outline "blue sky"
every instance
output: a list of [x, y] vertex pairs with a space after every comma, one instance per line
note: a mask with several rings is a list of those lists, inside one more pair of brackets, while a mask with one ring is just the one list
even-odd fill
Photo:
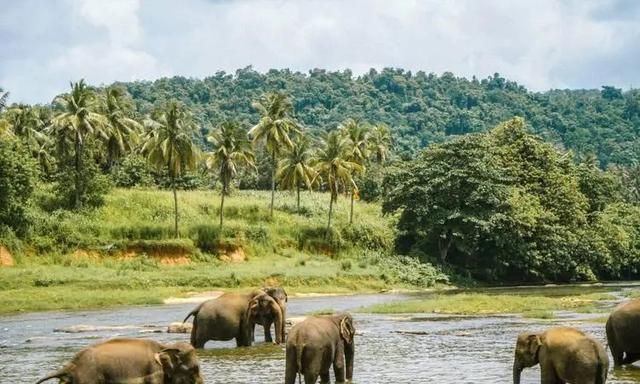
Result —
[[457, 75], [484, 77], [497, 72], [534, 90], [557, 88], [598, 88], [604, 84], [627, 88], [640, 86], [640, 1], [502, 0], [244, 0], [0, 0], [0, 87], [11, 92], [11, 101], [48, 102], [56, 95], [67, 90], [69, 81], [84, 78], [91, 84], [107, 84], [117, 80], [153, 79], [176, 75], [201, 78], [222, 70], [230, 72], [251, 65], [261, 72], [275, 67], [304, 71], [314, 68], [352, 69], [357, 75], [371, 68], [394, 67], [438, 73], [450, 71]]

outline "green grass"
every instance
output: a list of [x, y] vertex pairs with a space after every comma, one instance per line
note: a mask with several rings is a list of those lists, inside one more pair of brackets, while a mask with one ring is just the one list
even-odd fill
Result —
[[523, 314], [528, 317], [545, 318], [551, 318], [554, 310], [570, 310], [575, 311], [593, 308], [594, 303], [609, 296], [601, 293], [582, 294], [564, 297], [551, 297], [539, 295], [492, 294], [470, 293], [461, 293], [459, 294], [437, 294], [425, 299], [416, 299], [375, 305], [360, 309], [360, 312], [384, 314], [393, 313], [435, 313], [473, 315], [510, 314]]
[[[416, 288], [446, 281], [446, 277], [429, 265], [407, 263], [405, 259], [387, 256], [393, 240], [392, 219], [381, 216], [379, 205], [360, 202], [355, 203], [355, 224], [348, 226], [348, 199], [340, 198], [336, 206], [333, 231], [325, 232], [329, 194], [304, 192], [301, 197], [304, 214], [295, 213], [294, 196], [287, 192], [276, 193], [274, 219], [269, 218], [270, 193], [265, 191], [238, 191], [225, 200], [225, 226], [221, 231], [217, 224], [219, 195], [211, 191], [182, 191], [178, 193], [180, 216], [180, 239], [172, 239], [173, 209], [171, 193], [166, 191], [115, 189], [106, 198], [106, 204], [100, 209], [80, 213], [63, 211], [50, 212], [34, 209], [37, 225], [31, 239], [20, 246], [15, 256], [18, 265], [10, 268], [0, 268], [0, 313], [61, 309], [79, 309], [131, 304], [156, 304], [170, 296], [183, 296], [189, 293], [218, 289], [233, 290], [269, 284], [282, 284], [291, 293], [333, 293], [368, 292], [392, 288]], [[244, 255], [247, 261], [238, 263], [221, 261], [228, 254]]]

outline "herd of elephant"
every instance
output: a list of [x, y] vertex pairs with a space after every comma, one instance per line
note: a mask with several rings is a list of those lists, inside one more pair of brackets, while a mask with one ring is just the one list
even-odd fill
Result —
[[[237, 293], [226, 293], [217, 298], [203, 302], [188, 314], [184, 321], [193, 316], [190, 343], [182, 342], [166, 345], [147, 339], [123, 338], [113, 339], [84, 348], [64, 367], [40, 380], [36, 384], [56, 378], [63, 384], [111, 384], [120, 383], [161, 384], [203, 384], [195, 348], [203, 348], [206, 342], [212, 340], [225, 341], [235, 339], [237, 346], [251, 346], [254, 340], [255, 325], [263, 325], [265, 334], [265, 341], [280, 344], [285, 341], [285, 327], [287, 295], [282, 287], [264, 287], [245, 294]], [[553, 327], [541, 333], [522, 333], [517, 337], [513, 370], [513, 383], [518, 384], [524, 368], [540, 365], [541, 384], [600, 384], [606, 382], [609, 366], [609, 359], [604, 347], [596, 340], [578, 329], [567, 327]], [[355, 348], [354, 343], [355, 329], [352, 316], [346, 312], [341, 314], [310, 316], [290, 329], [286, 339], [285, 384], [294, 384], [297, 378], [307, 384], [315, 384], [320, 377], [321, 383], [329, 383], [331, 367], [337, 383], [352, 381]], [[615, 367], [640, 361], [640, 300], [633, 300], [620, 305], [611, 313], [606, 324], [606, 336]], [[275, 342], [270, 332], [273, 324], [275, 331]]]

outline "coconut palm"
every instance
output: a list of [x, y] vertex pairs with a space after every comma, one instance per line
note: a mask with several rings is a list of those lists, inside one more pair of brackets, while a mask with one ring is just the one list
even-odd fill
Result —
[[[364, 167], [369, 155], [369, 147], [368, 143], [369, 129], [367, 124], [357, 119], [346, 119], [339, 127], [340, 133], [347, 139], [348, 147], [349, 147], [347, 157], [350, 161], [360, 165], [360, 170], [355, 170], [351, 177], [355, 177], [356, 173], [364, 172]], [[350, 192], [350, 207], [349, 224], [353, 223], [353, 212], [354, 202], [357, 192], [357, 188], [354, 183]]]
[[87, 87], [83, 79], [78, 82], [71, 84], [71, 92], [67, 94], [57, 97], [54, 101], [61, 110], [52, 120], [48, 131], [55, 135], [60, 137], [62, 141], [70, 140], [73, 144], [75, 176], [74, 205], [76, 209], [82, 208], [82, 197], [84, 193], [84, 187], [81, 173], [83, 166], [83, 153], [87, 139], [96, 138], [104, 140], [108, 138], [109, 123], [106, 117], [98, 112], [96, 100], [94, 92]]
[[0, 86], [0, 111], [1, 113], [6, 106], [9, 95], [9, 92], [5, 92]]
[[131, 100], [128, 100], [126, 90], [120, 87], [112, 86], [105, 90], [102, 101], [102, 111], [107, 118], [110, 126], [105, 144], [106, 148], [107, 163], [109, 168], [113, 167], [125, 153], [131, 151], [138, 141], [143, 129], [142, 124], [129, 117], [132, 109]]
[[312, 167], [313, 157], [310, 139], [305, 135], [300, 134], [294, 142], [294, 146], [286, 152], [283, 158], [279, 163], [278, 170], [276, 175], [282, 189], [295, 189], [297, 196], [297, 212], [300, 212], [300, 190], [303, 185], [310, 189], [317, 175], [317, 171]]
[[20, 104], [6, 110], [5, 114], [8, 124], [12, 126], [14, 132], [26, 145], [29, 149], [33, 157], [37, 158], [44, 175], [50, 175], [53, 167], [54, 162], [51, 150], [52, 141], [44, 132], [46, 128], [50, 123], [50, 113], [49, 109], [37, 106], [31, 106]]
[[387, 159], [391, 149], [392, 141], [390, 129], [385, 124], [381, 123], [376, 125], [372, 128], [368, 139], [369, 145], [369, 152], [375, 162], [382, 165]]
[[182, 105], [175, 101], [171, 101], [160, 110], [151, 118], [144, 120], [148, 130], [142, 150], [147, 156], [148, 161], [157, 168], [167, 170], [170, 179], [174, 200], [174, 236], [179, 237], [178, 224], [178, 205], [175, 179], [185, 170], [195, 168], [198, 155], [197, 149], [193, 142], [193, 135], [197, 126], [189, 112]]
[[262, 143], [271, 157], [272, 163], [272, 192], [270, 210], [270, 216], [273, 216], [277, 162], [278, 155], [285, 149], [293, 147], [293, 143], [289, 135], [299, 131], [298, 126], [294, 119], [290, 117], [293, 107], [291, 101], [285, 94], [277, 92], [272, 92], [264, 95], [257, 101], [251, 104], [258, 111], [261, 116], [259, 122], [249, 131], [249, 135], [253, 138], [254, 143]]
[[327, 134], [322, 143], [316, 159], [316, 168], [327, 184], [330, 194], [330, 201], [327, 231], [330, 229], [333, 210], [333, 205], [337, 198], [341, 186], [345, 186], [357, 190], [357, 186], [353, 178], [353, 174], [362, 170], [362, 166], [354, 161], [350, 160], [351, 152], [351, 147], [347, 139], [339, 131], [333, 131]]
[[206, 161], [207, 169], [218, 169], [220, 179], [222, 183], [219, 224], [221, 228], [223, 224], [223, 212], [225, 195], [227, 195], [229, 186], [233, 178], [237, 175], [239, 168], [244, 167], [255, 167], [255, 157], [246, 131], [241, 129], [237, 121], [227, 120], [208, 136], [207, 140], [213, 145], [213, 151], [207, 156]]

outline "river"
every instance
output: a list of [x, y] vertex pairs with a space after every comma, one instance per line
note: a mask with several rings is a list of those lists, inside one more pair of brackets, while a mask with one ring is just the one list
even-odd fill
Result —
[[[516, 316], [463, 317], [430, 315], [376, 315], [353, 313], [357, 330], [354, 384], [389, 383], [447, 383], [490, 384], [511, 382], [514, 343], [518, 333], [529, 330], [537, 330], [560, 324], [579, 327], [605, 343], [604, 324], [586, 321], [589, 317], [604, 315], [561, 312], [552, 320], [526, 319]], [[169, 323], [181, 320], [196, 305], [192, 304], [174, 304], [161, 306], [133, 307], [94, 311], [37, 313], [0, 317], [0, 383], [32, 383], [46, 374], [59, 368], [79, 350], [89, 344], [115, 336], [148, 337], [164, 342], [188, 340], [188, 335], [163, 333]], [[262, 344], [262, 332], [259, 326], [256, 333], [257, 347], [236, 349], [234, 342], [209, 342], [199, 356], [205, 382], [224, 384], [282, 383], [284, 376], [284, 347]], [[353, 311], [365, 305], [405, 299], [410, 295], [398, 294], [338, 296], [289, 299], [289, 316], [301, 316], [313, 311], [332, 309], [339, 311]], [[640, 368], [628, 367], [623, 369], [611, 370], [608, 384], [640, 383]], [[523, 371], [522, 383], [539, 383], [539, 369], [534, 368]], [[58, 331], [87, 324], [89, 330], [77, 334]], [[619, 294], [626, 286], [597, 287]], [[566, 294], [566, 288], [544, 290], [550, 294]], [[518, 293], [525, 294], [530, 290], [523, 289]], [[575, 287], [582, 291], [587, 288]]]

